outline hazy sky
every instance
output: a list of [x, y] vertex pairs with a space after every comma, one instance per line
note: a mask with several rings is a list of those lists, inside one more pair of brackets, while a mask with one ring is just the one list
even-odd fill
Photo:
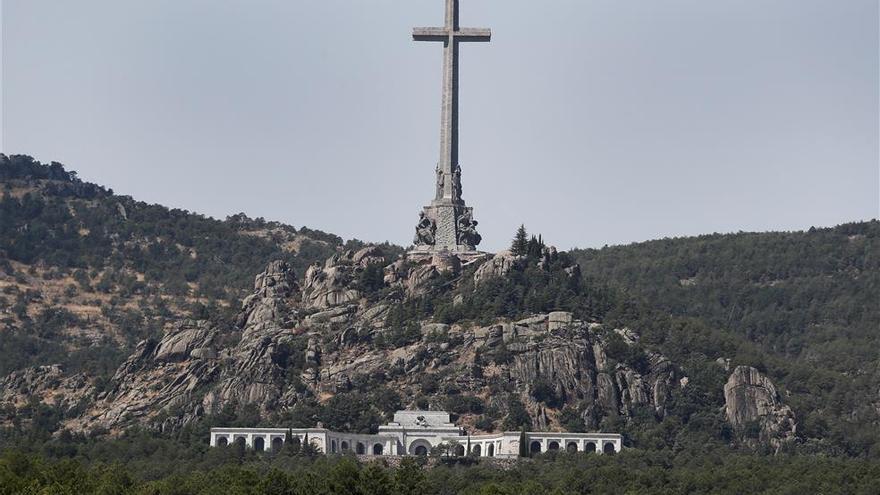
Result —
[[[474, 208], [487, 251], [505, 248], [520, 222], [561, 248], [623, 243], [667, 236], [746, 230], [791, 230], [878, 217], [878, 133], [878, 0], [461, 0], [462, 27], [492, 27], [493, 42], [463, 45], [461, 69], [461, 156], [465, 198]], [[139, 199], [223, 217], [240, 212], [372, 241], [410, 242], [420, 208], [432, 199], [439, 140], [441, 49], [437, 44], [411, 42], [411, 27], [442, 25], [444, 0], [2, 0], [3, 151], [63, 162], [83, 177]]]

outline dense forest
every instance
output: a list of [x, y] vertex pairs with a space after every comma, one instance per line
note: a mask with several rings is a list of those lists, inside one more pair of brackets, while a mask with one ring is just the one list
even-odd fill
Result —
[[[580, 320], [635, 330], [641, 341], [630, 347], [612, 333], [607, 357], [639, 371], [646, 366], [646, 349], [655, 349], [682, 368], [689, 380], [687, 388], [672, 390], [667, 416], [658, 419], [651, 411], [635, 411], [634, 420], [606, 419], [601, 428], [622, 433], [629, 449], [619, 456], [547, 455], [500, 466], [474, 459], [411, 460], [399, 467], [359, 463], [356, 459], [287, 452], [276, 455], [205, 447], [210, 426], [313, 426], [317, 420], [332, 428], [370, 432], [405, 403], [428, 404], [428, 397], [406, 397], [384, 384], [398, 369], [350, 385], [350, 389], [331, 398], [306, 397], [292, 409], [268, 417], [253, 409], [227, 410], [171, 432], [133, 429], [117, 437], [74, 434], [60, 427], [64, 418], [81, 413], [85, 404], [61, 405], [32, 396], [26, 405], [0, 407], [0, 493], [536, 493], [815, 493], [879, 493], [880, 484], [880, 222], [874, 220], [803, 232], [719, 234], [558, 253], [520, 228], [510, 249], [523, 260], [519, 269], [477, 285], [472, 281], [475, 268], [437, 279], [423, 296], [404, 300], [390, 309], [390, 333], [366, 345], [390, 350], [421, 340], [417, 320], [476, 326], [553, 311], [570, 311]], [[206, 319], [236, 339], [235, 317], [257, 274], [275, 258], [289, 262], [300, 279], [310, 264], [365, 245], [316, 230], [237, 215], [221, 220], [141, 202], [82, 180], [58, 163], [44, 165], [26, 156], [0, 156], [0, 300], [0, 377], [35, 366], [60, 365], [65, 377], [83, 373], [97, 378], [97, 394], [139, 342], [160, 336], [170, 323], [186, 318]], [[774, 380], [798, 418], [797, 439], [779, 452], [738, 444], [719, 409], [730, 367], [751, 365]], [[425, 375], [419, 389], [449, 396], [443, 406], [456, 415], [475, 415], [481, 429], [530, 427], [530, 417], [514, 398], [501, 410], [453, 389], [438, 389], [437, 375]], [[574, 431], [584, 427], [575, 404], [567, 404], [550, 383], [541, 383], [530, 392], [537, 403], [561, 410], [562, 425]], [[363, 270], [355, 283], [370, 302], [394, 292], [383, 284], [382, 263]], [[503, 345], [476, 358], [473, 373], [512, 359]], [[305, 338], [290, 343], [290, 373], [297, 376], [304, 370]], [[386, 261], [394, 260], [403, 249], [386, 243], [381, 247]], [[455, 347], [446, 334], [428, 339]], [[513, 397], [509, 385], [492, 391]]]
[[[633, 245], [572, 252], [587, 278], [606, 281], [617, 289], [626, 291], [652, 312], [635, 315], [633, 321], [648, 342], [655, 343], [671, 355], [693, 360], [696, 355], [712, 360], [720, 358], [748, 364], [768, 373], [789, 392], [787, 399], [799, 417], [799, 433], [805, 438], [824, 438], [853, 455], [880, 455], [880, 429], [878, 424], [880, 368], [880, 222], [875, 220], [804, 232], [719, 235], [653, 241]], [[689, 333], [676, 336], [670, 318], [692, 323]]]

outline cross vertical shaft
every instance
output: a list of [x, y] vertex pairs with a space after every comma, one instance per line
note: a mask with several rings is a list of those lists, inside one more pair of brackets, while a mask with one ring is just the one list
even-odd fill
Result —
[[458, 52], [458, 45], [455, 40], [454, 34], [458, 26], [458, 0], [446, 0], [445, 26], [449, 35], [444, 47], [442, 101], [441, 118], [441, 144], [439, 165], [443, 178], [442, 199], [457, 201], [453, 189], [454, 179], [453, 174], [455, 168], [458, 164]]
[[438, 191], [436, 200], [457, 203], [461, 200], [455, 177], [458, 169], [458, 102], [459, 80], [459, 42], [488, 42], [492, 38], [490, 29], [470, 28], [461, 29], [459, 25], [459, 0], [446, 0], [445, 25], [441, 28], [415, 28], [413, 34], [414, 41], [432, 41], [444, 43], [443, 68], [443, 81], [441, 105], [440, 154], [438, 165]]
[[472, 208], [466, 206], [461, 194], [460, 167], [458, 161], [459, 114], [458, 109], [459, 74], [459, 44], [463, 42], [488, 42], [491, 38], [491, 30], [479, 28], [460, 28], [459, 23], [459, 0], [445, 0], [445, 22], [443, 27], [414, 28], [413, 35], [415, 41], [443, 42], [443, 80], [441, 105], [440, 154], [436, 172], [436, 193], [431, 205], [424, 208], [416, 229], [415, 252], [422, 253], [454, 252], [460, 255], [473, 254], [482, 237], [476, 231], [477, 222], [473, 219]]

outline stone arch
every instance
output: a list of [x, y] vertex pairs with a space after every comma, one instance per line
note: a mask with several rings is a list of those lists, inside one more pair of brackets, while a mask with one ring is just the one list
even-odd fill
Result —
[[427, 456], [430, 452], [431, 446], [427, 441], [423, 440], [416, 440], [410, 444], [409, 449], [410, 455], [421, 456]]
[[489, 444], [488, 448], [487, 449], [487, 456], [490, 457], [494, 457], [494, 452], [495, 448], [494, 444]]
[[356, 448], [356, 452], [358, 455], [362, 455], [366, 453], [366, 449], [365, 445], [361, 442], [357, 442]]
[[262, 437], [256, 437], [253, 441], [253, 447], [255, 451], [261, 452], [265, 451], [265, 439]]
[[283, 447], [284, 441], [281, 437], [275, 437], [271, 442], [271, 448], [273, 452], [279, 452], [281, 451]]
[[228, 446], [229, 442], [228, 438], [225, 436], [219, 436], [216, 442], [216, 445], [220, 447], [224, 447]]
[[373, 455], [383, 455], [384, 449], [383, 445], [381, 443], [377, 443], [373, 445], [372, 451]]
[[530, 454], [540, 454], [542, 449], [541, 444], [539, 441], [532, 441], [530, 445]]
[[234, 439], [234, 443], [238, 446], [243, 448], [246, 447], [246, 438], [243, 436], [239, 436]]
[[559, 442], [555, 441], [551, 441], [548, 445], [548, 451], [557, 451], [561, 448]]
[[343, 440], [341, 443], [341, 450], [344, 452], [348, 451], [350, 448], [349, 444], [347, 441]]
[[457, 445], [454, 450], [455, 456], [461, 457], [465, 455], [465, 447], [462, 445]]
[[336, 453], [337, 451], [337, 444], [336, 440], [331, 440], [331, 453]]
[[585, 448], [585, 452], [590, 453], [594, 453], [597, 451], [597, 447], [595, 443], [593, 442], [588, 442]]
[[610, 442], [606, 442], [603, 447], [603, 453], [608, 454], [612, 454], [616, 453], [614, 443]]
[[475, 457], [480, 457], [482, 453], [482, 449], [480, 444], [479, 444], [472, 446], [472, 452], [471, 450], [472, 455], [477, 456]]
[[569, 441], [566, 447], [566, 452], [571, 453], [576, 453], [578, 450], [578, 446], [576, 442], [572, 441]]

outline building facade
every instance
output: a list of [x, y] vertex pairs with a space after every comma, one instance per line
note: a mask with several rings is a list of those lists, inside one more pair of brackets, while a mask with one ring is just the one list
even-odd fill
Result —
[[[435, 447], [446, 445], [453, 455], [462, 456], [468, 454], [479, 457], [514, 457], [519, 456], [521, 433], [516, 431], [472, 436], [451, 422], [449, 413], [440, 411], [397, 411], [392, 422], [380, 427], [377, 435], [340, 433], [323, 428], [298, 429], [272, 428], [211, 428], [210, 444], [213, 447], [230, 445], [236, 443], [260, 451], [283, 449], [285, 438], [288, 432], [302, 442], [308, 442], [323, 453], [335, 454], [350, 453], [361, 455], [391, 455], [395, 456], [412, 455], [428, 455]], [[534, 454], [554, 450], [564, 450], [568, 452], [620, 453], [623, 438], [618, 434], [600, 433], [528, 432], [525, 434], [529, 452]]]

